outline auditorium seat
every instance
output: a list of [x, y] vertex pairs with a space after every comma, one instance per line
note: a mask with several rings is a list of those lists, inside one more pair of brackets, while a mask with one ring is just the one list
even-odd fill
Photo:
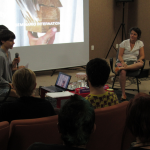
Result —
[[58, 133], [57, 124], [58, 116], [57, 115], [48, 117], [34, 119], [16, 120], [12, 121], [10, 125], [10, 134], [8, 150], [26, 150], [29, 146], [35, 142], [41, 142], [49, 144], [62, 144], [61, 137], [60, 139], [60, 134]]
[[96, 129], [94, 133], [92, 133], [92, 134], [89, 141], [87, 145], [87, 149], [90, 150], [111, 150], [109, 149], [116, 150], [125, 150], [125, 147], [127, 150], [130, 146], [130, 144], [134, 139], [135, 141], [135, 137], [133, 137], [129, 131], [125, 128], [126, 112], [127, 104], [130, 102], [126, 101], [119, 104], [111, 106], [104, 108], [95, 109]]
[[0, 122], [0, 150], [7, 150], [8, 141], [9, 137], [9, 123], [6, 121], [2, 121], [4, 122]]

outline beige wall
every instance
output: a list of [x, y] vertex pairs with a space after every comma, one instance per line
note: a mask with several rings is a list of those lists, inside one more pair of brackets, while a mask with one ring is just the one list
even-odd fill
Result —
[[[89, 43], [90, 51], [89, 49], [90, 59], [92, 59], [96, 57], [105, 58], [113, 40], [117, 32], [119, 27], [122, 22], [122, 13], [123, 7], [122, 9], [123, 4], [122, 3], [118, 3], [116, 4], [115, 0], [89, 0]], [[128, 7], [128, 3], [126, 3], [125, 6], [125, 24], [127, 21]], [[108, 57], [116, 56], [116, 52], [115, 49], [112, 48], [110, 52]], [[119, 43], [121, 42], [121, 36], [120, 36], [122, 31], [120, 29], [119, 35], [118, 35], [116, 40], [115, 43]], [[91, 45], [94, 45], [95, 49], [95, 50], [92, 51], [91, 49]], [[114, 44], [114, 45], [115, 46], [117, 44]], [[127, 28], [127, 23], [126, 26]]]
[[128, 14], [128, 29], [132, 27], [132, 26], [136, 26], [140, 28], [142, 32], [141, 40], [143, 41], [145, 46], [144, 45], [145, 53], [145, 58], [148, 60], [150, 60], [150, 0], [136, 0], [132, 3], [130, 3], [128, 9], [129, 9]]
[[[116, 4], [115, 0], [89, 0], [89, 21], [90, 19], [89, 26], [90, 27], [89, 32], [90, 38], [89, 43], [89, 47], [91, 47], [91, 45], [95, 45], [95, 49], [93, 52], [90, 48], [89, 50], [90, 58], [91, 59], [96, 57], [105, 58], [107, 53], [116, 34], [119, 27], [122, 22], [122, 6], [123, 6], [122, 2]], [[133, 26], [138, 26], [142, 31], [142, 35], [141, 39], [144, 43], [145, 47], [145, 51], [146, 59], [150, 60], [150, 0], [134, 0], [134, 2], [131, 2], [125, 3], [125, 21], [126, 29], [125, 27], [128, 36], [126, 37], [129, 37], [128, 30]], [[115, 57], [116, 53], [116, 51], [112, 48], [110, 52], [108, 57]], [[121, 33], [122, 31], [120, 29], [120, 34], [117, 38], [114, 45], [115, 47], [116, 43], [121, 43]]]

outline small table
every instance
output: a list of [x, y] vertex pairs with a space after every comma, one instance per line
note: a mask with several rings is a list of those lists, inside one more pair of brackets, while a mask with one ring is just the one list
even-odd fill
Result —
[[[43, 86], [39, 87], [39, 94], [42, 99], [45, 99], [45, 95], [48, 91], [49, 92], [47, 87], [41, 87]], [[61, 100], [62, 100], [66, 99], [64, 100], [71, 98], [69, 97], [59, 97], [61, 98], [57, 98], [57, 108], [60, 108], [61, 104]], [[80, 95], [80, 96], [85, 97], [90, 93], [80, 93], [82, 94], [78, 93], [75, 93], [75, 91], [69, 91], [69, 92]]]

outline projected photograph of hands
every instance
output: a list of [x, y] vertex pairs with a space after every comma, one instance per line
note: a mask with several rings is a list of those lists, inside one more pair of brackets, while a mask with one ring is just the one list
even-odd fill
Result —
[[84, 27], [83, 20], [84, 22], [83, 13], [83, 0], [4, 0], [0, 0], [1, 3], [0, 8], [0, 24], [2, 24], [8, 27], [8, 29], [15, 33], [16, 36], [15, 43], [14, 47], [27, 46], [41, 45], [52, 44], [58, 44], [69, 43], [84, 42]]

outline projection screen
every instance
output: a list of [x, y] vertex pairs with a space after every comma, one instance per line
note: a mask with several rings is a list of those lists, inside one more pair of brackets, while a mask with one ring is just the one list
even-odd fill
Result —
[[4, 0], [0, 0], [1, 3], [0, 8], [0, 23], [8, 27], [11, 31], [15, 33], [16, 37], [14, 47], [11, 51], [10, 49], [12, 60], [15, 56], [15, 53], [19, 53], [21, 60], [19, 65], [24, 65], [28, 64], [30, 69], [34, 71], [38, 71], [54, 69], [65, 68], [70, 67], [81, 66], [85, 65], [89, 60], [89, 0]]

